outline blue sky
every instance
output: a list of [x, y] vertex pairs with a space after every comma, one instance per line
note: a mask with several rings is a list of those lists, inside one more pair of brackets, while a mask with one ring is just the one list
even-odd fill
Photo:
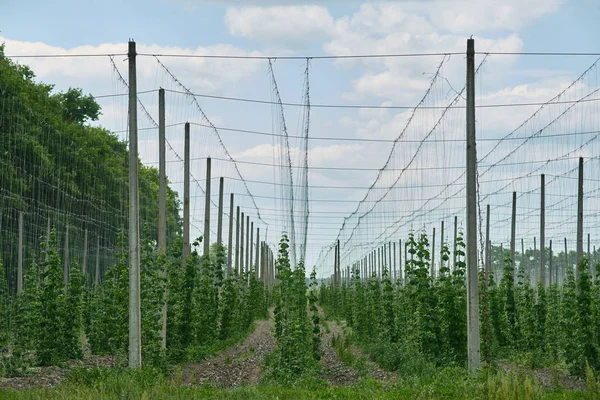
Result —
[[[446, 0], [379, 2], [341, 1], [288, 2], [271, 0], [239, 1], [167, 0], [137, 1], [28, 1], [25, 7], [21, 1], [3, 0], [0, 15], [0, 41], [6, 42], [6, 54], [91, 53], [125, 52], [127, 38], [136, 39], [139, 52], [164, 53], [312, 56], [346, 54], [434, 52], [463, 52], [469, 35], [475, 36], [477, 51], [532, 52], [598, 52], [600, 5], [599, 1], [531, 0], [482, 1], [478, 0]], [[403, 59], [356, 60], [348, 61], [312, 60], [310, 66], [310, 94], [312, 103], [414, 106], [422, 97], [443, 58], [442, 80], [435, 84], [426, 105], [448, 105], [453, 91], [464, 86], [464, 58], [458, 54], [447, 59], [440, 56]], [[399, 198], [383, 193], [399, 177], [392, 171], [381, 176], [370, 193], [365, 189], [375, 181], [378, 171], [310, 170], [309, 179], [312, 187], [307, 262], [310, 266], [318, 260], [321, 249], [334, 241], [346, 216], [356, 209], [369, 210], [372, 205], [358, 203], [367, 193], [367, 200], [385, 199], [374, 210], [398, 220], [410, 210], [431, 206], [420, 199], [436, 194], [425, 187], [402, 190], [405, 206], [389, 205]], [[595, 61], [595, 57], [490, 56], [478, 77], [478, 103], [543, 102], [552, 98]], [[267, 61], [211, 60], [160, 57], [161, 61], [194, 93], [271, 100], [272, 92]], [[316, 137], [395, 139], [407, 124], [411, 110], [324, 109], [312, 108], [310, 134]], [[116, 79], [108, 58], [75, 60], [26, 59], [41, 80], [56, 84], [58, 90], [77, 85], [93, 95], [122, 93], [125, 89]], [[392, 150], [392, 144], [312, 140], [309, 161], [314, 166], [381, 168]], [[201, 107], [215, 126], [278, 133], [279, 113], [270, 106], [197, 98]], [[277, 164], [280, 151], [271, 137], [223, 132], [222, 139], [233, 159]], [[499, 138], [519, 126], [536, 109], [529, 107], [478, 111], [478, 137]], [[339, 238], [350, 238], [342, 256], [348, 263], [379, 243], [380, 233], [390, 224], [388, 220], [368, 214], [361, 223], [349, 220], [360, 240], [344, 229]], [[273, 65], [283, 102], [302, 102], [305, 60], [279, 60]], [[461, 145], [426, 143], [432, 150], [418, 155], [411, 167], [455, 165], [464, 162]], [[140, 57], [139, 90], [153, 90], [162, 87], [180, 90], [153, 57]], [[460, 215], [461, 194], [431, 211], [408, 221], [409, 229], [427, 229]], [[539, 152], [541, 159], [580, 147], [582, 142], [549, 142], [537, 147], [527, 144], [512, 159], [522, 161]], [[104, 110], [101, 124], [116, 132], [125, 129], [126, 111], [124, 100], [101, 100]], [[249, 189], [264, 215], [282, 204], [268, 197], [288, 197], [276, 187], [250, 182]], [[203, 121], [195, 105], [173, 93], [169, 115], [171, 122]], [[200, 138], [192, 152], [199, 157], [227, 157], [210, 132], [199, 130]], [[406, 134], [417, 140], [422, 139], [439, 116], [435, 111], [419, 111]], [[425, 177], [419, 168], [411, 176], [400, 176], [398, 186], [419, 182], [446, 183], [458, 178], [448, 170]], [[240, 163], [243, 178], [265, 182], [281, 179], [278, 171]], [[419, 149], [408, 143], [393, 150], [389, 165], [400, 170]], [[285, 107], [285, 116], [290, 136], [301, 134], [302, 108]], [[444, 137], [455, 131], [458, 136], [465, 116], [454, 110], [443, 119]], [[143, 161], [154, 163], [156, 142], [150, 130], [140, 149]], [[258, 221], [254, 207], [241, 183], [231, 183], [230, 190], [240, 194], [240, 204]], [[589, 77], [565, 96], [573, 100], [596, 87], [595, 77]], [[269, 240], [273, 245], [286, 222], [272, 211]], [[503, 205], [506, 193], [531, 187], [516, 181], [494, 198], [492, 204]], [[555, 114], [548, 112], [535, 123], [521, 128], [520, 135], [527, 136]], [[182, 154], [181, 129], [173, 127], [171, 140], [176, 153]], [[156, 120], [156, 95], [141, 95], [141, 99]], [[502, 213], [492, 219], [498, 224], [497, 241], [507, 240]], [[491, 180], [526, 174], [527, 170], [495, 172]], [[217, 164], [216, 171], [228, 178], [237, 176], [231, 166]], [[181, 181], [180, 166], [174, 162], [169, 176], [173, 182]], [[293, 164], [299, 161], [298, 140], [291, 140]], [[126, 78], [126, 63], [120, 55], [113, 61]], [[510, 152], [513, 144], [499, 147], [497, 160]], [[200, 222], [203, 207], [200, 198], [194, 206]], [[480, 155], [491, 149], [491, 142], [480, 143]], [[537, 200], [524, 198], [523, 213]], [[573, 121], [564, 121], [558, 131], [573, 128]], [[195, 178], [203, 177], [203, 166], [198, 161]], [[140, 116], [141, 127], [151, 127], [152, 123]], [[334, 191], [326, 186], [357, 186]], [[406, 236], [402, 231], [388, 238], [396, 240]], [[560, 165], [549, 171], [557, 173], [568, 167]], [[484, 186], [484, 191], [494, 192], [497, 186]], [[524, 224], [523, 235], [533, 229]]]

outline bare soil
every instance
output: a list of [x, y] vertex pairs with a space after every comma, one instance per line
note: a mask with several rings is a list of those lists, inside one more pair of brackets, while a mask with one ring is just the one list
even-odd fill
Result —
[[275, 348], [275, 340], [273, 334], [274, 325], [271, 310], [271, 319], [255, 321], [255, 329], [243, 342], [223, 352], [211, 359], [200, 363], [187, 363], [182, 366], [182, 384], [188, 386], [199, 385], [205, 383], [212, 383], [217, 387], [229, 389], [242, 385], [251, 385], [257, 383], [263, 373], [262, 368], [264, 357]]
[[62, 368], [53, 366], [47, 367], [39, 367], [33, 368], [30, 375], [8, 378], [0, 378], [0, 390], [4, 390], [13, 389], [18, 390], [40, 388], [54, 387], [67, 376], [71, 368], [78, 367], [82, 367], [89, 368], [113, 366], [114, 357], [110, 356], [91, 356], [80, 360], [74, 360], [69, 362], [67, 368]]
[[356, 370], [346, 365], [338, 358], [335, 350], [332, 345], [332, 340], [334, 336], [343, 336], [343, 329], [340, 325], [333, 321], [326, 321], [329, 328], [329, 333], [325, 332], [324, 333], [321, 339], [321, 345], [323, 372], [322, 377], [332, 385], [337, 386], [347, 386], [356, 383], [359, 379], [359, 375]]

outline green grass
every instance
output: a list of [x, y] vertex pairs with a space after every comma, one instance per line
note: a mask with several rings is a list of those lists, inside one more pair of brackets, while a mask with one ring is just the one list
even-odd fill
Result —
[[585, 392], [558, 390], [544, 390], [531, 379], [517, 374], [491, 373], [483, 372], [477, 377], [471, 377], [462, 368], [449, 368], [441, 369], [431, 376], [401, 376], [396, 384], [390, 387], [385, 387], [373, 380], [368, 378], [351, 387], [331, 387], [321, 380], [313, 379], [306, 379], [284, 386], [269, 384], [226, 390], [215, 388], [208, 385], [191, 388], [178, 386], [176, 378], [168, 378], [156, 371], [144, 369], [133, 371], [110, 368], [88, 370], [80, 369], [72, 371], [65, 381], [55, 388], [45, 389], [0, 392], [0, 399], [179, 399], [341, 399], [521, 399], [599, 399], [597, 381], [593, 378], [588, 378], [590, 390]]

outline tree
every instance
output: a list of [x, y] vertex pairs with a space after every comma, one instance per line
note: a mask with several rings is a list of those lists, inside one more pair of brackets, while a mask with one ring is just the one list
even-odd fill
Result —
[[101, 113], [100, 111], [100, 107], [92, 95], [83, 95], [82, 90], [77, 88], [70, 88], [65, 92], [54, 96], [58, 99], [62, 106], [62, 114], [64, 119], [69, 123], [76, 123], [83, 124], [89, 120], [96, 121]]

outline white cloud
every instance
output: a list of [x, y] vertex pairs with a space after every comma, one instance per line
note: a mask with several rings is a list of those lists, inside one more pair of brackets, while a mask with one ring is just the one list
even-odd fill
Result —
[[253, 7], [228, 8], [225, 17], [225, 22], [231, 34], [270, 43], [283, 44], [287, 46], [296, 46], [305, 44], [328, 37], [332, 34], [333, 20], [326, 7], [312, 5], [299, 5], [295, 6]]

